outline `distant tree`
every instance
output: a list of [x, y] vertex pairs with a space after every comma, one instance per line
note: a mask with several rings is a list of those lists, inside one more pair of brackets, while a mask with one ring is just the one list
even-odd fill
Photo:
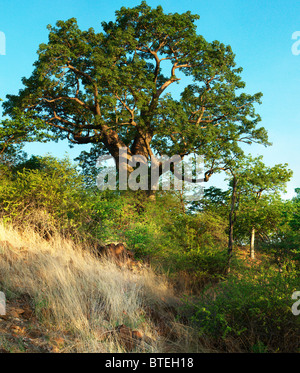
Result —
[[280, 191], [284, 191], [287, 181], [289, 181], [292, 175], [292, 171], [287, 168], [287, 164], [278, 164], [272, 167], [267, 167], [262, 161], [262, 156], [254, 158], [250, 155], [234, 162], [227, 167], [226, 171], [230, 176], [230, 182], [232, 191], [231, 196], [231, 204], [229, 216], [229, 234], [228, 253], [231, 258], [234, 240], [233, 233], [233, 229], [237, 216], [236, 214], [238, 209], [250, 209], [250, 214], [248, 215], [251, 227], [250, 250], [250, 255], [253, 260], [255, 256], [254, 251], [255, 230], [257, 223], [257, 217], [256, 213], [261, 206], [260, 203], [263, 192], [271, 192], [275, 193]]
[[297, 196], [292, 199], [292, 208], [293, 206], [292, 213], [292, 217], [290, 221], [290, 224], [293, 230], [298, 231], [296, 230], [300, 231], [300, 188], [296, 188], [295, 191], [296, 195]]
[[243, 168], [244, 170], [240, 175], [240, 182], [239, 184], [240, 192], [243, 196], [244, 203], [252, 205], [252, 213], [254, 214], [254, 218], [252, 218], [252, 225], [250, 243], [250, 256], [253, 260], [255, 257], [255, 251], [254, 247], [255, 241], [255, 234], [257, 222], [256, 212], [261, 209], [263, 203], [261, 203], [263, 194], [272, 193], [285, 192], [286, 184], [292, 176], [293, 172], [287, 168], [288, 164], [278, 164], [272, 167], [269, 167], [264, 164], [262, 160], [262, 156], [255, 158], [249, 157], [245, 160]]
[[204, 188], [203, 194], [203, 198], [198, 201], [194, 201], [190, 202], [189, 211], [194, 212], [204, 211], [203, 212], [209, 211], [218, 215], [222, 217], [227, 218], [228, 214], [228, 207], [230, 196], [230, 190], [225, 190], [212, 186], [208, 188]]
[[255, 195], [249, 196], [245, 195], [245, 199], [241, 195], [235, 228], [235, 237], [241, 244], [250, 244], [250, 256], [254, 257], [255, 252], [253, 246], [256, 248], [258, 245], [258, 240], [263, 243], [269, 242], [281, 226], [283, 222], [283, 216], [284, 202], [279, 192], [266, 192], [261, 195], [261, 197], [257, 200]]

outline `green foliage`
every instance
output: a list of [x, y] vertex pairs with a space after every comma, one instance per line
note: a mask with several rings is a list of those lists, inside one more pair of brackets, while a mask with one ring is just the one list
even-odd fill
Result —
[[194, 324], [198, 329], [199, 334], [216, 342], [226, 351], [230, 350], [231, 341], [234, 340], [237, 350], [257, 352], [299, 352], [300, 344], [299, 339], [300, 319], [291, 313], [291, 308], [293, 301], [291, 297], [292, 293], [299, 288], [299, 272], [294, 268], [289, 270], [285, 269], [281, 272], [272, 268], [256, 268], [245, 270], [237, 276], [233, 274], [215, 288], [215, 298], [207, 292], [201, 299], [191, 303], [187, 302], [186, 311]]
[[155, 202], [149, 201], [143, 193], [137, 194], [127, 193], [121, 194], [107, 191], [99, 194], [96, 205], [98, 218], [101, 222], [97, 235], [103, 241], [109, 242], [114, 241], [126, 242], [129, 248], [135, 252], [136, 257], [141, 259], [150, 258], [153, 265], [158, 265], [175, 277], [181, 272], [185, 272], [198, 281], [205, 281], [217, 278], [223, 274], [226, 264], [226, 235], [225, 231], [226, 225], [220, 218], [208, 213], [202, 213], [190, 215], [182, 213], [180, 201], [175, 194], [159, 193]]
[[295, 231], [300, 231], [300, 188], [296, 188], [295, 191], [297, 194], [297, 196], [292, 199], [290, 209], [290, 214], [291, 218], [289, 222], [289, 224], [292, 230]]
[[[232, 262], [231, 273], [227, 275], [227, 224], [226, 217], [228, 193], [212, 188], [208, 190], [200, 204], [186, 213], [183, 208], [180, 196], [175, 192], [157, 192], [155, 201], [149, 199], [143, 191], [133, 193], [129, 191], [100, 191], [84, 182], [84, 178], [73, 164], [67, 159], [59, 160], [51, 156], [41, 157], [33, 157], [6, 168], [0, 188], [0, 204], [2, 217], [19, 225], [34, 224], [41, 232], [56, 229], [69, 236], [78, 236], [88, 244], [118, 242], [123, 242], [134, 252], [137, 259], [150, 259], [152, 266], [167, 273], [178, 287], [183, 279], [188, 286], [183, 289], [193, 291], [197, 298], [188, 298], [183, 313], [192, 323], [201, 337], [209, 341], [220, 350], [229, 351], [234, 347], [238, 351], [265, 352], [297, 352], [299, 348], [299, 319], [291, 313], [291, 294], [299, 288], [299, 197], [285, 202], [270, 195], [260, 199], [260, 208], [255, 217], [256, 225], [268, 236], [268, 244], [260, 248], [267, 254], [262, 262], [247, 268], [236, 259]], [[243, 225], [246, 232], [254, 221], [247, 214], [246, 203], [238, 216], [237, 231], [243, 237]], [[42, 298], [35, 300], [40, 316], [46, 311], [46, 305]], [[249, 210], [253, 208], [252, 202], [245, 198], [243, 202], [247, 200]]]
[[262, 192], [267, 191], [277, 192], [278, 191], [284, 191], [286, 186], [286, 182], [289, 181], [292, 176], [293, 172], [287, 168], [288, 164], [278, 164], [272, 167], [269, 167], [264, 164], [262, 160], [263, 156], [259, 156], [255, 158], [249, 155], [248, 157], [245, 157], [239, 167], [241, 167], [241, 171], [239, 173], [240, 179], [239, 184], [239, 188], [247, 192], [252, 192], [252, 194], [257, 194], [259, 198], [259, 196]]
[[257, 233], [256, 236], [257, 241], [267, 241], [278, 229], [282, 223], [282, 215], [284, 207], [284, 203], [279, 195], [274, 193], [264, 195], [257, 201], [249, 196], [244, 199], [242, 196], [239, 206], [236, 216], [237, 216], [235, 226], [235, 237], [237, 242], [247, 244], [249, 241], [251, 229], [254, 227]]
[[182, 215], [175, 220], [172, 225], [168, 227], [170, 233], [173, 238], [174, 242], [178, 242], [180, 250], [168, 250], [169, 254], [172, 259], [172, 266], [174, 271], [186, 271], [192, 273], [197, 274], [206, 278], [213, 278], [223, 274], [226, 266], [226, 250], [227, 236], [225, 231], [227, 226], [222, 219], [207, 212], [208, 213], [200, 213], [196, 215]]
[[[30, 77], [22, 80], [24, 87], [17, 95], [8, 95], [4, 105], [5, 113], [17, 121], [22, 121], [23, 116], [38, 129], [41, 139], [67, 139], [72, 144], [92, 144], [91, 154], [108, 152], [115, 158], [121, 146], [127, 148], [129, 154], [139, 154], [147, 157], [164, 154], [168, 155], [197, 153], [204, 154], [207, 165], [212, 168], [210, 174], [214, 173], [228, 160], [243, 153], [240, 142], [268, 144], [266, 129], [257, 127], [261, 117], [255, 112], [255, 104], [260, 103], [261, 93], [251, 95], [241, 91], [246, 87], [241, 78], [242, 68], [236, 67], [235, 56], [230, 46], [217, 41], [209, 42], [198, 34], [195, 22], [200, 17], [189, 12], [165, 14], [161, 6], [152, 8], [143, 0], [140, 5], [130, 8], [123, 7], [117, 12], [115, 21], [101, 23], [104, 31], [97, 33], [94, 29], [80, 30], [75, 18], [57, 22], [55, 26], [48, 26], [49, 34], [48, 42], [40, 45], [34, 71]], [[180, 99], [175, 99], [172, 95], [175, 81], [180, 87]], [[181, 80], [180, 75], [189, 78]]]
[[27, 155], [22, 150], [25, 141], [27, 142], [40, 141], [44, 142], [52, 138], [46, 131], [42, 135], [40, 130], [45, 129], [45, 123], [25, 113], [21, 113], [17, 107], [13, 107], [11, 110], [11, 116], [15, 119], [4, 119], [0, 121], [0, 164], [2, 169], [5, 166], [12, 166], [12, 165], [22, 161]]
[[280, 218], [269, 236], [269, 238], [263, 242], [261, 249], [271, 254], [276, 263], [280, 266], [283, 261], [287, 259], [294, 260], [300, 265], [300, 228], [299, 223], [300, 209], [299, 196], [296, 197], [291, 200], [282, 201], [277, 211], [276, 215], [280, 214]]
[[55, 158], [50, 156], [44, 157], [33, 157], [29, 160], [16, 166], [11, 171], [10, 177], [2, 178], [0, 193], [1, 215], [6, 220], [21, 224], [32, 223], [45, 226], [43, 228], [58, 228], [61, 232], [78, 228], [83, 224], [88, 217], [91, 207], [88, 202], [88, 197], [83, 184], [82, 179], [75, 168], [67, 158], [60, 161]]
[[278, 164], [270, 168], [264, 164], [261, 156], [254, 158], [248, 156], [243, 159], [238, 166], [240, 168], [237, 172], [238, 184], [238, 211], [236, 221], [240, 228], [240, 233], [248, 233], [248, 238], [253, 227], [261, 234], [265, 235], [275, 230], [281, 219], [282, 203], [279, 193], [285, 191], [286, 183], [291, 179], [293, 172], [287, 168], [288, 164]]
[[193, 212], [200, 211], [209, 212], [227, 219], [229, 212], [230, 194], [229, 190], [224, 191], [219, 188], [213, 187], [205, 188], [204, 191], [203, 198], [199, 201], [192, 201], [189, 207], [189, 211]]
[[[245, 157], [240, 143], [269, 145], [266, 129], [257, 127], [261, 119], [254, 109], [261, 101], [261, 92], [252, 95], [244, 92], [245, 84], [241, 78], [242, 68], [236, 66], [235, 57], [230, 46], [217, 41], [207, 42], [202, 35], [198, 35], [195, 22], [200, 16], [189, 13], [165, 14], [161, 6], [152, 8], [143, 0], [140, 5], [130, 8], [123, 7], [117, 12], [115, 21], [102, 23], [103, 32], [96, 33], [94, 29], [80, 30], [75, 17], [48, 27], [49, 41], [40, 45], [33, 72], [29, 78], [22, 78], [23, 86], [18, 95], [8, 95], [4, 105], [5, 113], [11, 117], [0, 123], [0, 158], [1, 169], [0, 204], [2, 219], [19, 225], [34, 224], [41, 232], [55, 229], [72, 236], [80, 234], [82, 239], [104, 243], [123, 242], [142, 260], [150, 256], [152, 264], [159, 266], [175, 279], [187, 274], [199, 286], [215, 283], [215, 299], [204, 292], [199, 298], [187, 303], [187, 312], [200, 335], [215, 341], [221, 349], [228, 351], [232, 338], [242, 351], [262, 352], [273, 351], [299, 351], [299, 318], [291, 314], [291, 294], [299, 288], [300, 228], [300, 195], [285, 204], [275, 193], [283, 190], [292, 173], [285, 165], [265, 166], [260, 158]], [[116, 158], [121, 147], [125, 147], [130, 155], [155, 156], [194, 153], [204, 155], [207, 181], [215, 172], [228, 171], [234, 189], [231, 202], [229, 192], [208, 188], [201, 203], [192, 203], [186, 214], [182, 202], [176, 193], [157, 192], [155, 203], [149, 200], [144, 192], [100, 191], [94, 186], [96, 157], [109, 153]], [[236, 236], [242, 243], [253, 228], [266, 241], [264, 250], [277, 264], [256, 266], [251, 269], [233, 267], [234, 271], [226, 278], [227, 258], [226, 253], [228, 224], [231, 248], [233, 241], [233, 224]], [[83, 176], [68, 159], [58, 160], [53, 157], [34, 157], [25, 161], [21, 151], [24, 141], [46, 141], [66, 139], [72, 144], [91, 144], [91, 150], [80, 155]], [[36, 305], [41, 315], [47, 307], [42, 298], [36, 298]], [[175, 82], [179, 84], [179, 99], [172, 95]]]

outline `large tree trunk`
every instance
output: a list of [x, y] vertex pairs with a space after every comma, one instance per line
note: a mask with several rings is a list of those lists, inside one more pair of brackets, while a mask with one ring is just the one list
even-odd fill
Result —
[[[122, 190], [129, 188], [128, 183], [129, 175], [133, 172], [134, 168], [130, 165], [130, 161], [132, 156], [139, 155], [145, 157], [145, 162], [142, 161], [142, 163], [148, 162], [148, 160], [151, 154], [150, 144], [152, 137], [152, 135], [148, 133], [142, 134], [140, 132], [136, 135], [133, 143], [131, 147], [126, 146], [124, 142], [120, 140], [119, 136], [116, 132], [111, 130], [105, 126], [103, 126], [102, 140], [104, 144], [109, 151], [111, 156], [115, 159], [117, 168], [119, 175], [119, 185]], [[151, 199], [155, 199], [155, 191], [151, 189], [151, 180], [149, 174], [148, 179], [149, 181], [148, 186], [148, 190], [145, 190], [145, 194]]]

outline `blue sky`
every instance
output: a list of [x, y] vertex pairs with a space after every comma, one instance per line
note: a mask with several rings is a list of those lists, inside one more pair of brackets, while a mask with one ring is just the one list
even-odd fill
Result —
[[[294, 172], [293, 178], [288, 185], [286, 197], [291, 198], [295, 187], [300, 187], [299, 145], [300, 139], [300, 55], [292, 54], [292, 45], [298, 40], [292, 40], [292, 34], [296, 31], [300, 31], [300, 0], [209, 0], [160, 0], [148, 0], [147, 3], [152, 6], [162, 5], [165, 12], [176, 12], [181, 13], [189, 10], [193, 13], [201, 15], [196, 28], [208, 41], [217, 40], [230, 45], [236, 55], [237, 65], [244, 68], [242, 75], [248, 93], [263, 92], [262, 104], [256, 109], [262, 118], [261, 125], [266, 128], [273, 146], [266, 148], [259, 146], [248, 147], [248, 151], [255, 155], [263, 154], [265, 163], [271, 166], [277, 163], [287, 163]], [[0, 37], [3, 32], [6, 38], [6, 55], [0, 55], [0, 98], [5, 99], [6, 94], [16, 94], [22, 86], [21, 77], [30, 75], [33, 69], [32, 65], [37, 57], [36, 52], [40, 43], [47, 42], [48, 32], [45, 26], [73, 17], [77, 18], [80, 28], [85, 29], [92, 27], [97, 31], [101, 31], [101, 21], [114, 20], [115, 12], [123, 6], [131, 7], [139, 4], [140, 0], [123, 1], [117, 0], [108, 1], [98, 0], [32, 0], [28, 1], [12, 0], [0, 0]], [[62, 142], [57, 144], [29, 144], [24, 148], [30, 154], [44, 154], [49, 152], [61, 158], [67, 151], [72, 159], [84, 148], [78, 146], [70, 149], [66, 143]], [[219, 175], [211, 178], [210, 185], [222, 186]], [[300, 51], [300, 45], [295, 49]]]

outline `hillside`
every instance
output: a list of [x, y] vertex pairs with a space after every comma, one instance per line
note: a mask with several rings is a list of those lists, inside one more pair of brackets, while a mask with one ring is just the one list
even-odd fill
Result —
[[[152, 353], [209, 352], [298, 352], [300, 337], [299, 318], [292, 316], [290, 294], [300, 278], [283, 270], [274, 272], [264, 266], [271, 259], [259, 254], [255, 263], [249, 259], [244, 249], [239, 249], [234, 273], [225, 280], [214, 282], [192, 294], [187, 293], [188, 287], [184, 288], [181, 281], [158, 275], [146, 264], [133, 266], [127, 261], [120, 262], [110, 258], [97, 256], [86, 247], [56, 234], [49, 240], [42, 237], [30, 228], [19, 230], [1, 222], [0, 229], [0, 288], [7, 296], [7, 314], [0, 317], [0, 352], [27, 352], [50, 353], [81, 352], [148, 352]], [[178, 290], [174, 294], [174, 285]]]
[[192, 334], [186, 326], [175, 320], [175, 308], [180, 305], [179, 299], [174, 296], [171, 285], [163, 278], [158, 276], [148, 267], [134, 269], [125, 265], [120, 265], [106, 258], [100, 259], [80, 246], [57, 235], [49, 241], [42, 238], [32, 230], [18, 231], [0, 224], [0, 289], [7, 295], [7, 316], [0, 316], [0, 352], [172, 352], [197, 350], [196, 346], [192, 346]]

